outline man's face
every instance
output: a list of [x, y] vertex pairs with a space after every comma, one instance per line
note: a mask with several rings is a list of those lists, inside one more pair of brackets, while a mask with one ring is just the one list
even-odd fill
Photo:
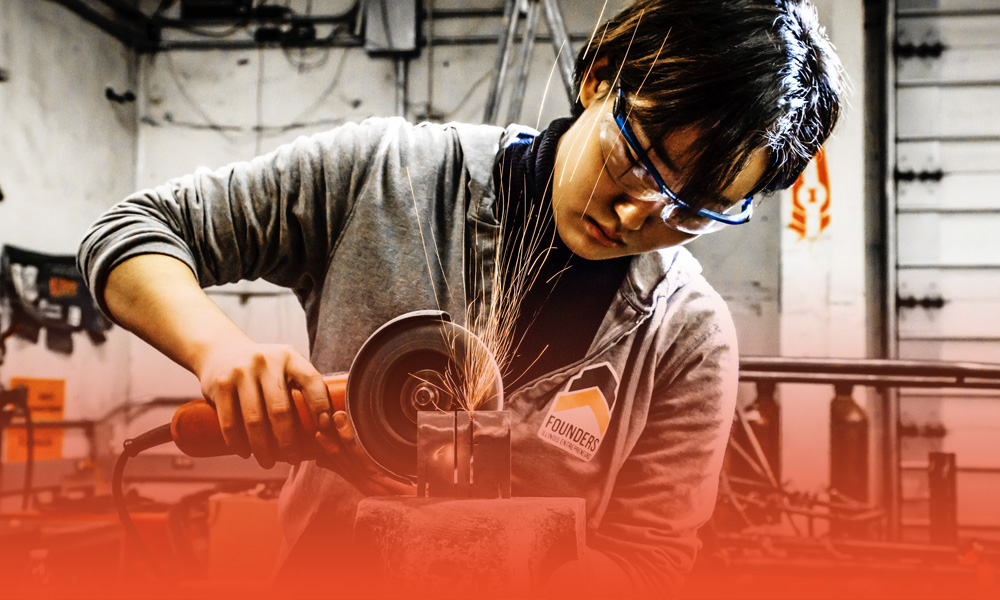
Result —
[[[659, 218], [664, 203], [633, 198], [613, 180], [606, 167], [600, 136], [601, 122], [612, 111], [613, 101], [606, 83], [592, 86], [590, 94], [585, 86], [581, 99], [586, 110], [559, 142], [553, 177], [553, 211], [557, 230], [564, 243], [577, 255], [590, 260], [614, 258], [684, 244], [698, 236], [673, 229]], [[681, 180], [681, 174], [689, 166], [684, 159], [699, 133], [698, 128], [692, 127], [671, 133], [663, 142], [664, 151], [673, 169], [655, 152], [649, 151], [649, 157], [668, 186], [676, 186]], [[726, 200], [737, 203], [747, 196], [763, 174], [766, 167], [765, 152], [757, 152], [722, 195]], [[633, 123], [634, 130], [644, 149], [652, 146], [641, 130]]]

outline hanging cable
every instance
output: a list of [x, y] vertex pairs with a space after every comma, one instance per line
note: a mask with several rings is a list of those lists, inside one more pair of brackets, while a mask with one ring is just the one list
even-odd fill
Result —
[[123, 445], [123, 450], [115, 463], [112, 478], [112, 492], [113, 500], [117, 513], [129, 539], [134, 545], [143, 559], [161, 582], [172, 583], [166, 571], [162, 565], [157, 561], [143, 540], [130, 516], [124, 495], [123, 482], [125, 468], [129, 459], [136, 456], [143, 451], [172, 441], [171, 432], [171, 426], [167, 424], [153, 429], [134, 438], [126, 440]]

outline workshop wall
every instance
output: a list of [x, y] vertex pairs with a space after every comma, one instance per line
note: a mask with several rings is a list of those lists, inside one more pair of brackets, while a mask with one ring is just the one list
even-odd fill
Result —
[[[114, 102], [105, 97], [108, 89], [120, 95], [133, 87], [134, 65], [129, 53], [120, 43], [62, 7], [50, 2], [4, 2], [0, 2], [0, 66], [10, 78], [0, 84], [0, 186], [4, 197], [0, 204], [0, 243], [51, 254], [75, 254], [79, 241], [90, 223], [135, 185], [135, 104]], [[64, 419], [99, 418], [127, 397], [127, 381], [120, 375], [122, 366], [128, 362], [128, 336], [116, 328], [103, 345], [95, 345], [83, 334], [73, 334], [74, 350], [68, 357], [46, 349], [44, 332], [37, 344], [16, 338], [9, 341], [6, 361], [0, 368], [0, 381], [6, 386], [14, 376], [66, 380]], [[87, 446], [81, 436], [69, 431], [64, 449], [66, 456], [82, 456]]]

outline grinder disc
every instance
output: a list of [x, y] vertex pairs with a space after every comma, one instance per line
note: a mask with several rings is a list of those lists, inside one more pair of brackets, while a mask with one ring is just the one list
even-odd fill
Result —
[[487, 357], [485, 367], [494, 373], [492, 387], [487, 398], [476, 410], [501, 410], [503, 402], [502, 383], [498, 366], [480, 339], [467, 329], [452, 322], [448, 314], [440, 311], [416, 311], [398, 317], [384, 324], [367, 339], [354, 359], [349, 374], [346, 390], [347, 413], [355, 429], [359, 445], [376, 463], [392, 475], [403, 480], [415, 481], [417, 473], [416, 440], [416, 412], [422, 410], [462, 410], [454, 394], [465, 379], [464, 366], [466, 357], [475, 351], [481, 357]]

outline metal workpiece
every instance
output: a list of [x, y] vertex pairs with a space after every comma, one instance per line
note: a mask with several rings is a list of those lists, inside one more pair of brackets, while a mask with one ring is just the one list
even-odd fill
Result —
[[418, 497], [510, 498], [511, 493], [511, 473], [510, 414], [503, 411], [465, 411], [443, 412], [422, 411], [418, 413], [417, 434], [417, 475]]

